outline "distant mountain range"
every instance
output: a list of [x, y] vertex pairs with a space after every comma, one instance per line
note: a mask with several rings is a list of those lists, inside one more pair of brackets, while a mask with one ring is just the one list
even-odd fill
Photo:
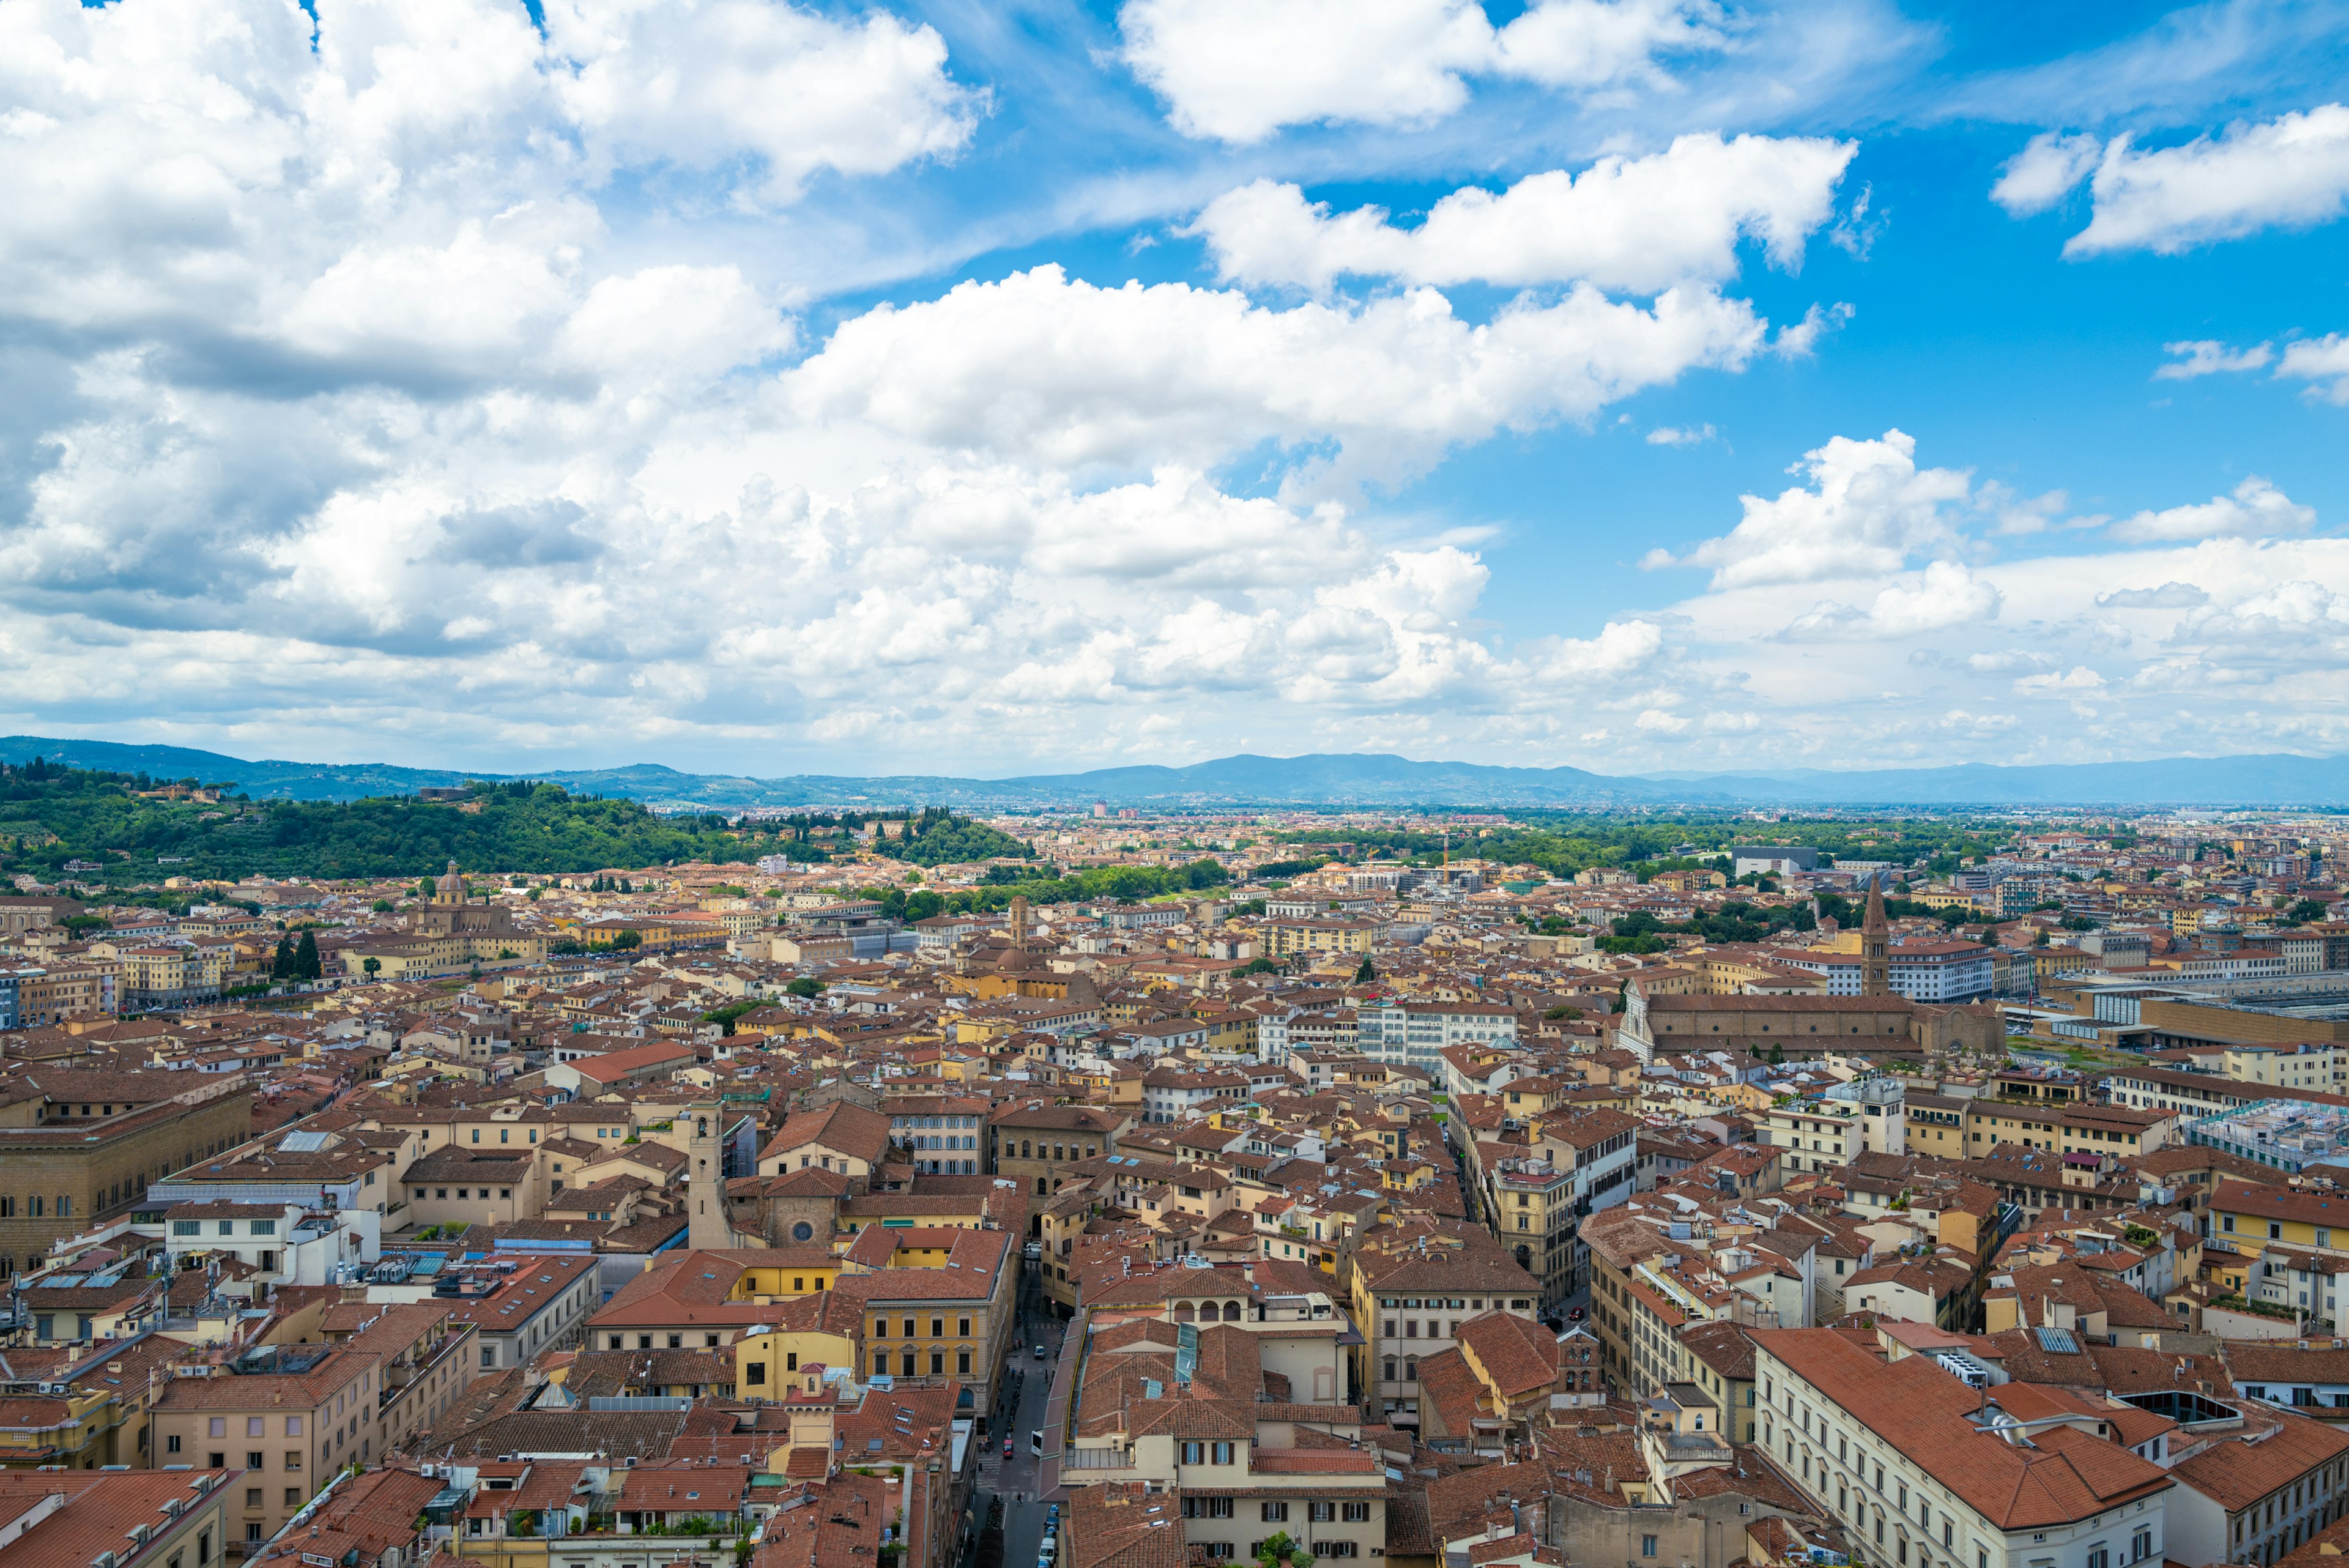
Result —
[[1387, 754], [1235, 755], [1183, 767], [1141, 766], [989, 780], [929, 775], [857, 776], [806, 774], [771, 779], [685, 773], [657, 764], [491, 775], [378, 763], [337, 764], [243, 759], [189, 748], [16, 735], [0, 738], [0, 760], [20, 764], [37, 755], [86, 767], [235, 784], [256, 798], [347, 800], [460, 784], [467, 778], [542, 777], [577, 793], [638, 799], [653, 806], [732, 810], [761, 806], [947, 805], [968, 807], [1067, 807], [1092, 803], [1168, 808], [1265, 805], [1555, 807], [1820, 805], [2008, 806], [2020, 805], [2349, 806], [2349, 759], [2274, 754], [2082, 764], [2002, 766], [1985, 764], [1847, 772], [1800, 770], [1610, 776], [1568, 767], [1526, 768], [1412, 760]]

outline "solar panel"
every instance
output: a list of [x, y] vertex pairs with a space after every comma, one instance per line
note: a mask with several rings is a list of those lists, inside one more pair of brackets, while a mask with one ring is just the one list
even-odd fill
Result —
[[2080, 1353], [2080, 1347], [2072, 1331], [2057, 1327], [2039, 1326], [2034, 1331], [2042, 1349], [2053, 1354], [2075, 1355]]

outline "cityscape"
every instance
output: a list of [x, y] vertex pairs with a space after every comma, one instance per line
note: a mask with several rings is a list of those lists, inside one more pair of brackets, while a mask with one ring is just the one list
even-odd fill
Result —
[[1107, 803], [978, 818], [938, 807], [688, 818], [491, 781], [294, 814], [264, 853], [333, 857], [375, 811], [512, 832], [558, 808], [690, 839], [703, 857], [545, 869], [446, 862], [436, 876], [183, 875], [33, 830], [110, 799], [144, 845], [179, 818], [236, 821], [260, 808], [217, 787], [28, 762], [0, 773], [15, 864], [0, 933], [0, 1265], [8, 1400], [0, 1475], [25, 1510], [139, 1526], [176, 1554], [412, 1563], [840, 1562], [1128, 1564], [1288, 1561], [1812, 1563], [2263, 1562], [2323, 1550], [2349, 1479], [2348, 1227], [2349, 917], [2342, 817], [2240, 810], [1560, 815], [1446, 810], [1157, 812]]
[[2349, 1568], [2349, 0], [0, 0], [0, 1568]]

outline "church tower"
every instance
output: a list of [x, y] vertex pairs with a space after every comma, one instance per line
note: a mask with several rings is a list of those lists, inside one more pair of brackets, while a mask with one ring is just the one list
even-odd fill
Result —
[[1860, 940], [1861, 971], [1861, 995], [1869, 997], [1890, 996], [1889, 950], [1889, 923], [1879, 882], [1871, 876]]
[[726, 1208], [723, 1149], [723, 1106], [719, 1103], [698, 1103], [687, 1106], [682, 1113], [688, 1120], [688, 1246], [696, 1250], [726, 1250], [738, 1245]]

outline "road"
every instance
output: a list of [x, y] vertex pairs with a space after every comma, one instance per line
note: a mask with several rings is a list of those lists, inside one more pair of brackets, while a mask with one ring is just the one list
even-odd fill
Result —
[[[1023, 1280], [1019, 1329], [1008, 1355], [1006, 1376], [1013, 1366], [1024, 1373], [1017, 1411], [996, 1426], [982, 1459], [974, 1513], [983, 1520], [989, 1501], [998, 1494], [1004, 1500], [1004, 1568], [1035, 1568], [1049, 1505], [1037, 1498], [1040, 1461], [1029, 1452], [1029, 1433], [1043, 1427], [1052, 1373], [1061, 1349], [1064, 1325], [1045, 1307], [1032, 1271]], [[1049, 1355], [1041, 1362], [1033, 1357], [1033, 1345], [1044, 1343]], [[1007, 1435], [1013, 1440], [1013, 1456], [1005, 1459], [1002, 1441]]]

